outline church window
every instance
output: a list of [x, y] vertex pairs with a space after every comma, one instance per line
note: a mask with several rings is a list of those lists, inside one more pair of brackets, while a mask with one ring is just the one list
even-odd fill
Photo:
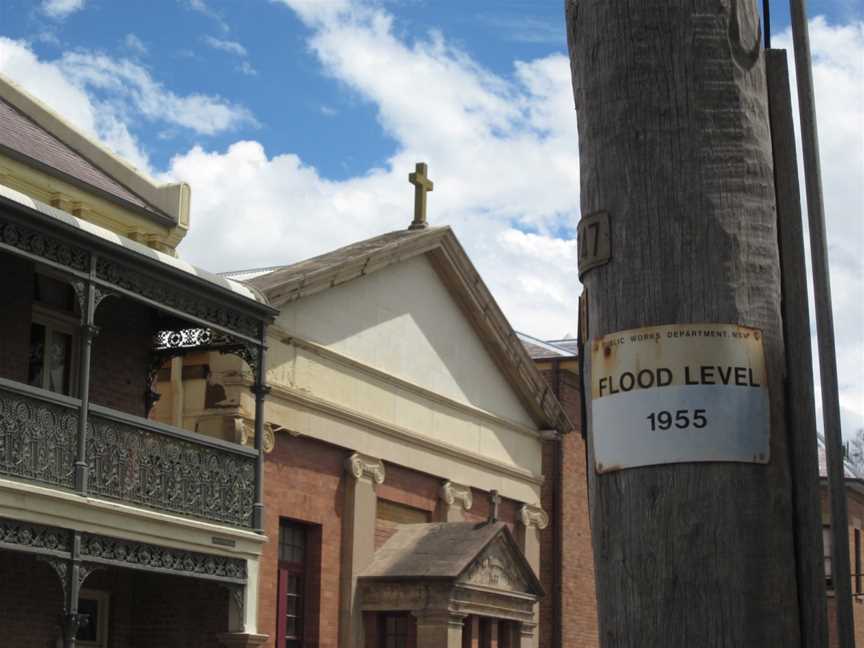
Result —
[[80, 325], [76, 313], [74, 292], [70, 285], [48, 275], [36, 273], [34, 284], [34, 299], [30, 335], [28, 370], [28, 384], [57, 393], [68, 395], [73, 395], [75, 378], [74, 368], [78, 338], [77, 334]]
[[307, 598], [306, 592], [307, 580], [306, 562], [308, 529], [306, 525], [284, 520], [280, 523], [279, 544], [277, 634], [277, 648], [298, 648], [304, 644], [305, 617]]

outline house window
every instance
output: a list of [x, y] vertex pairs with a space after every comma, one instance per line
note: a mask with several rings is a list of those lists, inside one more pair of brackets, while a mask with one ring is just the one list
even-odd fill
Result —
[[79, 613], [86, 615], [86, 622], [80, 626], [76, 636], [76, 645], [82, 648], [108, 648], [109, 593], [82, 589], [79, 600]]
[[402, 613], [385, 613], [382, 618], [381, 648], [413, 648], [416, 644], [416, 628], [410, 615]]
[[292, 522], [282, 521], [280, 525], [279, 542], [277, 633], [277, 648], [299, 648], [304, 643], [307, 574], [306, 569], [307, 539], [307, 526]]
[[832, 569], [832, 536], [830, 526], [823, 526], [823, 547], [824, 565], [826, 588], [828, 590], [833, 590]]
[[76, 313], [74, 293], [71, 286], [50, 276], [36, 273], [34, 284], [34, 300], [30, 334], [28, 373], [28, 385], [71, 396], [74, 390], [75, 377], [74, 368], [77, 349], [77, 335], [80, 325]]

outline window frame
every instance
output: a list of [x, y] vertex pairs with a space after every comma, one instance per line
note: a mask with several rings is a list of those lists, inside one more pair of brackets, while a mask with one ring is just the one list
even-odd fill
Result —
[[76, 639], [76, 646], [83, 648], [107, 648], [109, 644], [109, 626], [110, 604], [110, 595], [107, 591], [82, 589], [79, 595], [79, 601], [84, 599], [96, 601], [97, 609], [97, 637], [95, 641], [89, 641], [81, 639]]
[[[50, 357], [47, 352], [48, 343], [54, 332], [66, 335], [70, 338], [68, 369], [68, 388], [66, 392], [55, 392], [74, 397], [79, 397], [78, 372], [79, 364], [81, 323], [73, 288], [67, 281], [51, 272], [38, 267], [34, 273], [32, 298], [30, 338], [28, 342], [28, 353], [33, 343], [31, 327], [35, 324], [44, 327], [43, 348], [43, 364], [41, 384], [32, 386], [51, 392], [49, 383]], [[71, 298], [71, 310], [65, 311], [38, 300], [36, 296], [37, 284], [40, 276], [62, 284], [73, 292]], [[30, 359], [28, 355], [27, 376], [29, 385]]]
[[[310, 525], [290, 519], [281, 518], [279, 525], [279, 535], [277, 547], [277, 610], [275, 648], [286, 648], [288, 609], [287, 601], [288, 597], [287, 585], [289, 577], [298, 577], [300, 582], [296, 596], [298, 601], [299, 613], [293, 616], [300, 621], [300, 631], [296, 637], [289, 640], [297, 642], [298, 646], [307, 644], [310, 625], [311, 608], [310, 603], [309, 545], [312, 534]], [[303, 561], [282, 560], [281, 551], [283, 544], [283, 531], [286, 527], [301, 531], [303, 535]]]

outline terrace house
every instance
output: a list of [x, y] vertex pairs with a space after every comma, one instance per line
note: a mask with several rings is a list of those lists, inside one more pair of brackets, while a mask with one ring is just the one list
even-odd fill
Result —
[[[264, 331], [274, 312], [254, 289], [197, 269], [175, 257], [174, 249], [187, 231], [190, 194], [188, 185], [159, 185], [119, 160], [7, 80], [0, 78], [0, 270], [4, 292], [0, 314], [0, 583], [0, 643], [20, 648], [54, 646], [171, 646], [256, 645], [262, 639], [257, 633], [257, 570], [263, 543], [261, 412], [265, 390], [262, 379]], [[158, 396], [152, 390], [158, 370], [171, 357], [199, 348], [240, 356], [249, 375], [256, 405], [247, 445], [160, 424], [147, 417]]]

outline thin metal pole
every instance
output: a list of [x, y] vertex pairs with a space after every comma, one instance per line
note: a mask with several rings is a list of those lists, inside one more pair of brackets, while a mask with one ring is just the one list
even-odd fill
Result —
[[255, 489], [255, 500], [253, 506], [253, 528], [259, 532], [263, 532], [264, 522], [263, 488], [264, 470], [264, 401], [269, 389], [266, 383], [266, 358], [265, 354], [266, 326], [263, 322], [260, 326], [260, 344], [257, 351], [257, 361], [255, 369], [255, 380], [252, 390], [255, 396], [254, 446], [258, 453], [256, 460]]
[[783, 334], [786, 350], [786, 415], [795, 527], [795, 547], [802, 648], [825, 648], [828, 644], [828, 631], [818, 466], [818, 448], [813, 376], [804, 231], [787, 52], [779, 49], [764, 52], [768, 89], [781, 269]]
[[86, 494], [88, 490], [87, 442], [91, 367], [91, 351], [94, 338], [98, 333], [98, 328], [94, 325], [96, 303], [95, 288], [93, 281], [95, 275], [96, 259], [95, 255], [91, 258], [90, 277], [84, 284], [82, 293], [81, 314], [82, 321], [80, 339], [78, 389], [81, 406], [80, 406], [75, 469], [75, 489], [82, 494]]
[[823, 417], [830, 495], [832, 542], [832, 573], [835, 595], [838, 647], [843, 648], [854, 648], [854, 622], [852, 612], [847, 510], [836, 362], [836, 356], [827, 246], [812, 68], [805, 0], [790, 0], [798, 95], [800, 127], [804, 165], [818, 343]]

